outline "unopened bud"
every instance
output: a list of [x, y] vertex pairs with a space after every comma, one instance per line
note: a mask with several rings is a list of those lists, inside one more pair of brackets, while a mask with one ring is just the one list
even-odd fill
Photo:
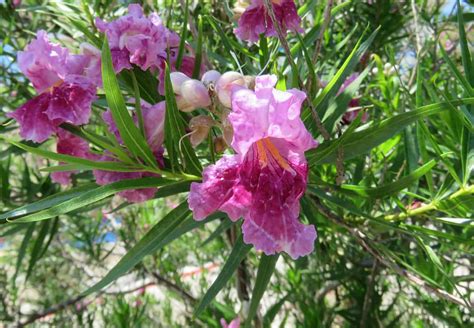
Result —
[[217, 82], [216, 87], [216, 92], [218, 96], [220, 102], [226, 107], [231, 108], [231, 96], [232, 88], [237, 85], [244, 86], [246, 85], [245, 80], [243, 75], [237, 72], [231, 72], [227, 72], [222, 75]]
[[215, 121], [209, 116], [200, 115], [192, 118], [189, 123], [189, 127], [192, 132], [190, 139], [192, 146], [195, 147], [199, 145], [207, 137], [210, 130], [213, 125], [215, 125]]
[[207, 89], [202, 82], [197, 80], [190, 79], [182, 83], [180, 92], [185, 101], [195, 109], [198, 108], [205, 108], [211, 105], [211, 100]]
[[181, 88], [183, 83], [189, 80], [191, 80], [188, 76], [181, 72], [172, 72], [170, 75], [170, 79], [172, 84], [173, 90], [176, 95], [181, 95]]
[[207, 88], [208, 87], [212, 84], [212, 85], [216, 85], [217, 82], [221, 76], [221, 73], [215, 70], [209, 70], [211, 71], [207, 71], [202, 77], [201, 80], [204, 84]]

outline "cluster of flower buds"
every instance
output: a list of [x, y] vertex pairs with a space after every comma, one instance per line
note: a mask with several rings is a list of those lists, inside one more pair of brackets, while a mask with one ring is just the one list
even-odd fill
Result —
[[232, 127], [227, 118], [231, 107], [231, 95], [234, 87], [241, 87], [253, 89], [255, 84], [255, 77], [249, 76], [245, 76], [240, 73], [232, 71], [223, 74], [214, 70], [210, 70], [205, 73], [200, 80], [192, 79], [180, 72], [175, 72], [171, 73], [170, 77], [174, 93], [176, 97], [178, 109], [184, 112], [191, 112], [199, 108], [206, 109], [213, 113], [217, 120], [207, 115], [201, 115], [193, 117], [189, 122], [190, 136], [191, 143], [195, 147], [205, 140], [210, 130], [213, 126], [217, 127], [222, 131], [222, 135], [214, 138], [214, 150], [219, 153], [223, 152], [232, 141], [233, 131]]

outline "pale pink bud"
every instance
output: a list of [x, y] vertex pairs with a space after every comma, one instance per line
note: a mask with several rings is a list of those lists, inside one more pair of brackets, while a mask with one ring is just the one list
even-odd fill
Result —
[[193, 109], [200, 108], [205, 108], [211, 105], [211, 100], [207, 89], [201, 81], [190, 79], [181, 84], [181, 95], [187, 103], [191, 105]]
[[170, 75], [170, 79], [172, 84], [173, 90], [176, 95], [181, 95], [181, 88], [183, 83], [189, 80], [191, 80], [188, 76], [181, 72], [172, 72]]
[[193, 147], [195, 147], [205, 140], [212, 126], [215, 125], [215, 121], [209, 116], [199, 115], [201, 116], [196, 116], [191, 119], [189, 123], [189, 127], [192, 131], [190, 138], [191, 143]]
[[215, 70], [209, 70], [211, 71], [207, 71], [202, 77], [201, 80], [207, 88], [208, 86], [212, 84], [212, 85], [216, 85], [217, 82], [221, 76], [221, 75], [222, 74]]
[[237, 72], [230, 71], [232, 72], [227, 72], [222, 75], [217, 82], [216, 87], [216, 92], [218, 96], [220, 102], [226, 107], [231, 108], [231, 96], [232, 88], [237, 85], [244, 86], [246, 85], [245, 80], [243, 75]]

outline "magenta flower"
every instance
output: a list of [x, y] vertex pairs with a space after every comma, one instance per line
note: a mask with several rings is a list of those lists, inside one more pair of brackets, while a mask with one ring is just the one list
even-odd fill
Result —
[[[94, 159], [95, 157], [90, 151], [88, 143], [84, 140], [63, 129], [59, 129], [57, 134], [58, 138], [57, 147], [57, 153], [62, 154], [88, 159]], [[52, 180], [57, 183], [65, 185], [69, 185], [71, 182], [71, 175], [76, 171], [65, 171], [61, 172], [53, 172], [51, 175]]]
[[[243, 13], [238, 22], [238, 28], [235, 29], [234, 33], [242, 40], [253, 42], [259, 41], [259, 35], [263, 34], [268, 37], [277, 35], [277, 33], [270, 16], [265, 7], [264, 0], [252, 0], [251, 4]], [[282, 30], [285, 35], [288, 30], [298, 32], [304, 32], [300, 25], [301, 23], [301, 19], [298, 15], [296, 6], [293, 0], [271, 0], [273, 8], [277, 20]]]
[[159, 69], [166, 60], [168, 47], [179, 47], [179, 37], [164, 26], [160, 17], [155, 13], [150, 14], [148, 17], [144, 15], [143, 10], [139, 4], [130, 4], [128, 8], [129, 14], [119, 18], [117, 20], [107, 23], [96, 17], [96, 26], [102, 32], [106, 33], [108, 38], [115, 70], [119, 72], [123, 69], [131, 69], [133, 64], [139, 66], [142, 70], [155, 69]]
[[251, 244], [268, 255], [284, 251], [294, 259], [312, 252], [317, 233], [313, 225], [305, 225], [299, 222], [299, 201], [306, 189], [308, 168], [304, 152], [318, 145], [305, 127], [300, 117], [301, 106], [306, 97], [304, 93], [298, 90], [281, 91], [274, 89], [277, 80], [276, 76], [266, 76], [256, 77], [255, 92], [239, 86], [234, 87], [232, 95], [232, 111], [228, 118], [234, 129], [232, 145], [237, 154], [223, 157], [214, 165], [208, 166], [203, 173], [203, 183], [192, 183], [189, 198], [189, 205], [196, 220], [201, 220], [217, 210], [227, 213], [230, 219], [234, 221], [243, 216], [242, 232], [245, 242]]
[[96, 98], [96, 85], [88, 78], [83, 76], [84, 70], [90, 60], [88, 56], [78, 55], [71, 55], [67, 49], [49, 42], [47, 35], [44, 31], [38, 31], [36, 39], [31, 42], [24, 51], [18, 53], [18, 64], [20, 69], [31, 82], [35, 88], [40, 94], [27, 102], [16, 110], [8, 115], [18, 121], [20, 125], [20, 134], [22, 138], [36, 142], [43, 142], [58, 130], [59, 124], [68, 123], [75, 125], [80, 125], [88, 123], [91, 111], [91, 104]]
[[[159, 164], [163, 166], [163, 145], [164, 137], [165, 103], [161, 102], [153, 106], [146, 103], [142, 103], [142, 111], [143, 115], [146, 139]], [[147, 177], [157, 177], [157, 174], [145, 172], [121, 172], [111, 171], [93, 170], [97, 185], [105, 185], [127, 179], [135, 179]], [[137, 203], [152, 199], [156, 192], [156, 188], [145, 188], [143, 189], [133, 189], [120, 192], [117, 194], [130, 202]], [[120, 142], [122, 142], [118, 129], [109, 110], [103, 114], [103, 119], [107, 124], [111, 133], [115, 135]], [[110, 156], [104, 155], [98, 160], [107, 161], [115, 161]], [[138, 118], [134, 117], [136, 123]]]

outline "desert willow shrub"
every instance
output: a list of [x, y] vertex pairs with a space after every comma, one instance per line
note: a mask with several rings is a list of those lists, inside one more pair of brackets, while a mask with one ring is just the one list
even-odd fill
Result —
[[[1, 279], [2, 320], [26, 325], [53, 313], [50, 324], [72, 316], [80, 324], [95, 318], [104, 324], [132, 323], [152, 326], [157, 315], [162, 319], [158, 324], [236, 327], [241, 326], [271, 326], [273, 321], [289, 326], [326, 326], [330, 325], [397, 326], [420, 323], [459, 326], [471, 325], [472, 289], [473, 142], [474, 72], [470, 15], [463, 14], [460, 3], [449, 17], [441, 3], [382, 1], [330, 1], [254, 0], [231, 3], [186, 1], [152, 5], [129, 4], [128, 8], [100, 2], [56, 3], [41, 8], [47, 15], [39, 17], [32, 2], [2, 4], [3, 69], [2, 91], [0, 193], [2, 204], [0, 235], [16, 253], [4, 257], [8, 267]], [[149, 283], [133, 291], [129, 298], [105, 296], [121, 277], [151, 279], [177, 293], [173, 296], [186, 305], [183, 309], [172, 308], [168, 303], [157, 303], [146, 291]], [[181, 273], [188, 264], [204, 267], [206, 262], [218, 263], [216, 280], [186, 283]], [[19, 287], [32, 285], [48, 301], [27, 300], [27, 310], [13, 311], [24, 295]], [[71, 270], [79, 264], [64, 251], [83, 255], [95, 278]], [[118, 262], [108, 260], [112, 251], [103, 245], [110, 240], [126, 249]], [[59, 278], [37, 287], [50, 269]], [[437, 37], [449, 32], [450, 47]], [[100, 315], [89, 308], [100, 307]]]

